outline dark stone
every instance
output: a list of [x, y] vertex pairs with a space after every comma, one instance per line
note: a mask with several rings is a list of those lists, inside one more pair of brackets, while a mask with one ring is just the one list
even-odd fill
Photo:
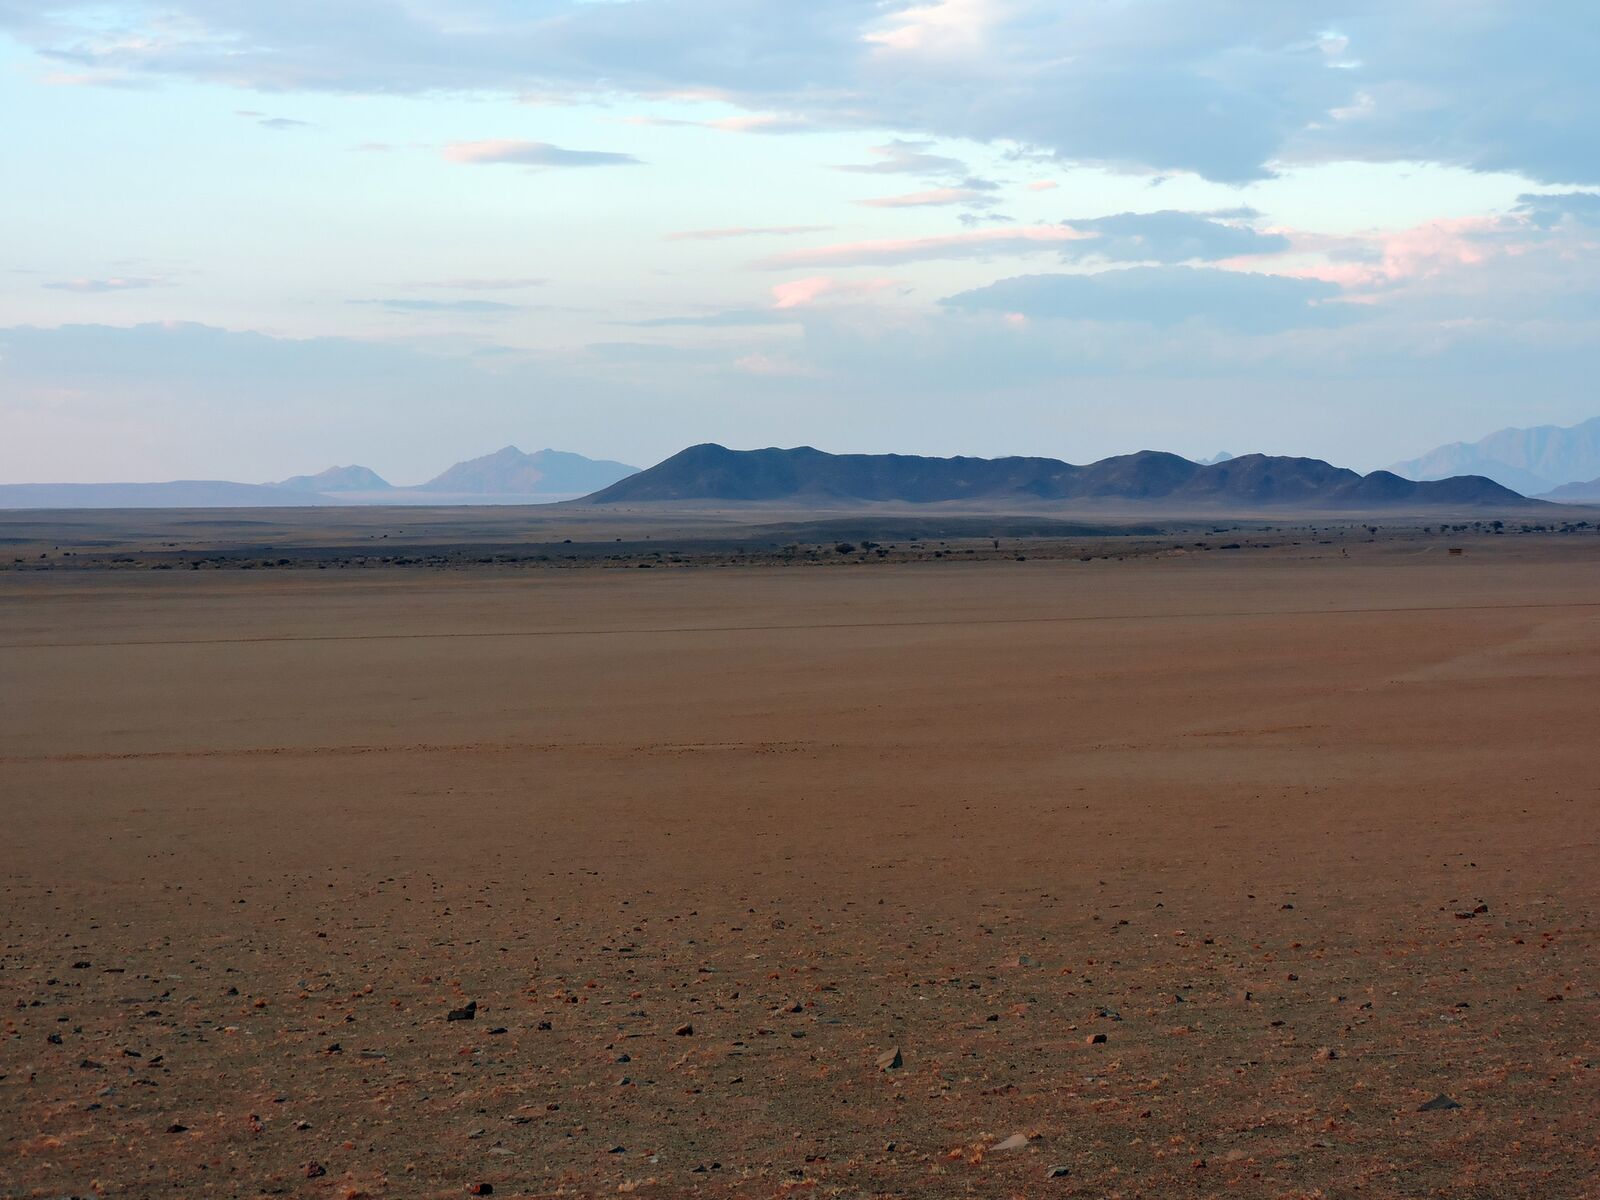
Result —
[[1444, 1111], [1461, 1108], [1463, 1106], [1444, 1094], [1442, 1093], [1418, 1107], [1418, 1112], [1429, 1112]]
[[464, 1006], [457, 1009], [450, 1010], [447, 1015], [447, 1021], [453, 1022], [458, 1021], [470, 1021], [475, 1019], [477, 1008], [476, 1001], [470, 1001]]

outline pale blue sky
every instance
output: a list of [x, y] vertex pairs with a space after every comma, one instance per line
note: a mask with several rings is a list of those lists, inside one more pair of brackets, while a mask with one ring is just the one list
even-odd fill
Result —
[[1044, 453], [1079, 461], [1141, 448], [1307, 453], [1365, 469], [1509, 424], [1570, 423], [1600, 412], [1592, 380], [1600, 363], [1600, 148], [1592, 128], [1598, 23], [1586, 4], [1473, 0], [1260, 4], [1236, 0], [929, 0], [631, 0], [602, 4], [476, 0], [173, 0], [147, 5], [0, 0], [0, 481], [276, 477], [356, 461], [404, 483], [511, 441], [648, 464], [696, 440], [932, 453]]

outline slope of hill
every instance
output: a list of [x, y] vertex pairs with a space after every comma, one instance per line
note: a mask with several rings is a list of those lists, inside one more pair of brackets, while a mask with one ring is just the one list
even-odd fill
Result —
[[963, 501], [1033, 505], [1057, 501], [1124, 502], [1206, 507], [1347, 509], [1536, 504], [1486, 478], [1463, 477], [1434, 482], [1414, 482], [1384, 471], [1365, 476], [1318, 460], [1251, 454], [1205, 467], [1173, 454], [1146, 451], [1079, 466], [1047, 458], [935, 458], [895, 455], [832, 455], [809, 447], [739, 451], [703, 443], [585, 498], [588, 504], [674, 502], [752, 503], [786, 501], [820, 505], [869, 502], [931, 503]]
[[511, 445], [494, 453], [456, 464], [433, 479], [411, 490], [462, 495], [582, 495], [608, 486], [636, 472], [637, 468], [615, 462], [589, 459], [581, 455], [547, 449], [528, 455]]
[[259, 485], [209, 480], [188, 480], [155, 483], [57, 484], [0, 484], [0, 509], [113, 508], [208, 508], [324, 505], [338, 502], [321, 495], [273, 485]]
[[292, 476], [272, 486], [310, 492], [325, 493], [357, 493], [391, 491], [392, 485], [366, 466], [351, 465], [331, 467], [317, 474]]
[[1389, 469], [1410, 479], [1429, 480], [1464, 474], [1480, 474], [1527, 495], [1541, 494], [1571, 482], [1589, 480], [1600, 474], [1600, 416], [1571, 427], [1546, 426], [1503, 429], [1476, 442], [1447, 444], [1414, 459], [1392, 465]]
[[1579, 504], [1600, 504], [1600, 477], [1589, 481], [1569, 483], [1548, 492], [1537, 498], [1556, 503]]

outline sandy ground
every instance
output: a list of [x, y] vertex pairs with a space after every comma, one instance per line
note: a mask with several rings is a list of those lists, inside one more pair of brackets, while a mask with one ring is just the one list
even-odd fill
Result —
[[[870, 568], [545, 572], [12, 573], [0, 580], [0, 1196], [238, 1196], [679, 1195], [1556, 1198], [1600, 1195], [1600, 762], [1600, 538], [1474, 540], [1459, 559], [1400, 546], [1100, 561], [885, 564]], [[1460, 1107], [1417, 1111], [1441, 1093]]]

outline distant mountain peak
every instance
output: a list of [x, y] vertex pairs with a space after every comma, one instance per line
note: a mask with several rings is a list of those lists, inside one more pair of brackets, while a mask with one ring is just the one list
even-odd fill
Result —
[[616, 462], [589, 459], [574, 453], [544, 449], [528, 455], [512, 444], [491, 453], [458, 463], [415, 489], [421, 491], [462, 495], [580, 495], [608, 486], [635, 472], [637, 468]]
[[366, 466], [351, 465], [331, 467], [314, 475], [297, 475], [284, 480], [274, 486], [309, 492], [328, 493], [382, 491], [391, 490], [392, 485]]
[[1566, 428], [1552, 425], [1503, 429], [1472, 443], [1458, 442], [1440, 446], [1417, 458], [1394, 464], [1388, 469], [1410, 479], [1429, 480], [1456, 475], [1473, 474], [1487, 477], [1526, 495], [1538, 495], [1569, 483], [1585, 481], [1600, 475], [1600, 416]]

